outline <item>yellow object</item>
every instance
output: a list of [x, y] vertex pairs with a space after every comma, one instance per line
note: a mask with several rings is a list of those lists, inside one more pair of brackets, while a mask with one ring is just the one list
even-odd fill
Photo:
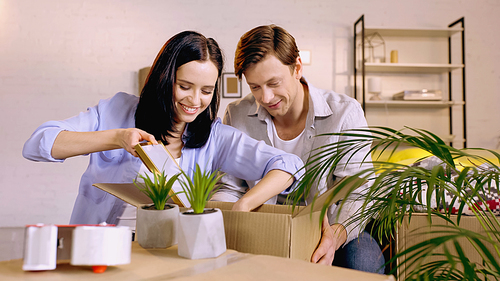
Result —
[[409, 165], [424, 157], [433, 155], [424, 150], [417, 148], [409, 148], [401, 150], [394, 152], [391, 156], [392, 150], [388, 150], [383, 152], [378, 151], [374, 151], [371, 158], [375, 161], [382, 161], [402, 164]]
[[[423, 158], [426, 157], [432, 156], [432, 154], [426, 151], [419, 148], [407, 148], [394, 152], [391, 156], [392, 150], [384, 151], [385, 152], [377, 151], [373, 151], [372, 156], [373, 161], [382, 161], [401, 164], [406, 165], [410, 165]], [[464, 167], [478, 166], [486, 162], [486, 160], [491, 162], [497, 165], [500, 165], [498, 160], [495, 156], [490, 153], [486, 151], [476, 150], [465, 150], [468, 154], [479, 156], [484, 158], [485, 160], [474, 158], [462, 157], [455, 160], [456, 167], [460, 170]]]
[[396, 50], [392, 50], [390, 56], [390, 62], [393, 63], [398, 63], [398, 51]]

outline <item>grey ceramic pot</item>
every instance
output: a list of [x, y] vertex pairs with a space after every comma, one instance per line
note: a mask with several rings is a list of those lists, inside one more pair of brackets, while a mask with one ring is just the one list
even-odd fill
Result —
[[136, 233], [137, 240], [140, 246], [144, 248], [167, 248], [173, 245], [177, 244], [177, 232], [178, 225], [179, 207], [174, 204], [166, 204], [173, 208], [165, 208], [165, 210], [149, 210], [142, 208], [137, 208]]

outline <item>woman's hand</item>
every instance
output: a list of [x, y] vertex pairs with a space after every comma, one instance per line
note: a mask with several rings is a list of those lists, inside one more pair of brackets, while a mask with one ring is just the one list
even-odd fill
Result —
[[134, 148], [137, 144], [145, 140], [150, 142], [154, 144], [158, 144], [154, 136], [142, 130], [135, 128], [130, 128], [128, 129], [121, 129], [117, 134], [117, 141], [122, 149], [123, 148], [128, 152], [134, 156], [139, 157]]

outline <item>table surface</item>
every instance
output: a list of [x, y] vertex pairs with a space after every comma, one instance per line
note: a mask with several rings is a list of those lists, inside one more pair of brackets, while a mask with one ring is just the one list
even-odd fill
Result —
[[57, 268], [50, 271], [28, 272], [22, 270], [22, 259], [13, 260], [0, 262], [0, 280], [84, 280], [92, 278], [92, 280], [140, 280], [282, 280], [347, 280], [351, 281], [362, 280], [394, 280], [392, 276], [378, 275], [337, 267], [314, 264], [303, 261], [270, 256], [246, 254], [237, 252], [233, 250], [228, 250], [219, 257], [211, 259], [190, 260], [177, 256], [177, 245], [166, 249], [144, 249], [133, 241], [132, 248], [131, 263], [126, 265], [109, 266], [104, 273], [93, 273], [91, 266], [73, 266], [66, 262], [58, 263]]

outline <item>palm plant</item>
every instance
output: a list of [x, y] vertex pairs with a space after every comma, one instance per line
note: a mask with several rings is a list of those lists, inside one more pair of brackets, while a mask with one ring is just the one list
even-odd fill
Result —
[[[380, 226], [370, 230], [379, 237], [392, 237], [404, 220], [411, 220], [413, 213], [424, 212], [427, 216], [430, 228], [418, 229], [419, 233], [430, 233], [433, 237], [396, 253], [387, 264], [400, 260], [390, 273], [395, 275], [398, 270], [408, 280], [467, 280], [500, 279], [500, 223], [482, 195], [499, 186], [500, 168], [497, 163], [500, 159], [500, 155], [494, 151], [479, 148], [457, 149], [448, 145], [441, 139], [429, 131], [411, 128], [407, 128], [398, 131], [387, 127], [372, 127], [322, 135], [326, 136], [340, 136], [345, 140], [326, 145], [313, 152], [306, 166], [307, 170], [292, 198], [295, 204], [308, 193], [312, 185], [320, 179], [330, 174], [343, 163], [351, 165], [371, 164], [354, 175], [350, 176], [335, 188], [339, 190], [354, 182], [358, 183], [347, 192], [352, 195], [357, 187], [366, 189], [360, 200], [364, 200], [364, 205], [348, 223], [365, 225], [367, 221], [375, 219]], [[408, 146], [418, 148], [429, 153], [410, 165], [390, 162], [391, 158], [402, 148]], [[476, 233], [459, 226], [465, 209], [473, 214], [485, 232]], [[480, 262], [471, 261], [464, 252], [464, 243], [470, 244], [480, 257]], [[368, 147], [370, 151], [361, 163], [353, 163], [350, 155]], [[431, 161], [439, 164], [426, 167], [420, 164]], [[446, 222], [447, 226], [436, 226], [436, 219]], [[326, 212], [330, 199], [323, 207], [322, 214]], [[368, 186], [360, 187], [365, 181], [369, 182]], [[480, 156], [481, 153], [488, 153], [489, 157]], [[382, 160], [386, 155], [389, 160]], [[403, 133], [407, 129], [411, 133]]]
[[194, 213], [199, 214], [203, 213], [207, 202], [211, 198], [212, 194], [219, 188], [218, 182], [223, 175], [216, 171], [212, 172], [208, 171], [202, 171], [199, 165], [197, 163], [195, 169], [193, 172], [193, 180], [183, 171], [181, 171], [183, 177], [178, 179], [181, 185]]
[[180, 173], [173, 176], [168, 179], [168, 174], [167, 176], [164, 170], [160, 173], [156, 172], [153, 176], [153, 180], [148, 174], [138, 176], [143, 179], [145, 183], [139, 183], [134, 180], [134, 185], [141, 191], [145, 194], [152, 200], [154, 205], [157, 210], [164, 210], [167, 200], [172, 197], [171, 190], [173, 185], [180, 175]]

